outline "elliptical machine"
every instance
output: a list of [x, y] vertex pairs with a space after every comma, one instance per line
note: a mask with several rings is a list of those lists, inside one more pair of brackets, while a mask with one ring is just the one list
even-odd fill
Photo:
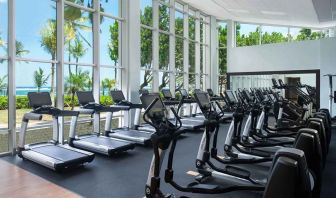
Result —
[[[144, 120], [155, 128], [156, 132], [151, 137], [153, 145], [154, 153], [146, 185], [146, 197], [151, 198], [176, 197], [172, 194], [164, 195], [160, 189], [160, 172], [166, 151], [170, 148], [167, 168], [165, 172], [165, 182], [170, 184], [176, 189], [182, 192], [209, 194], [214, 194], [225, 193], [239, 190], [260, 191], [264, 191], [263, 198], [286, 197], [290, 198], [301, 197], [312, 197], [311, 190], [311, 183], [303, 151], [291, 148], [279, 150], [275, 156], [266, 187], [253, 185], [233, 185], [226, 187], [215, 185], [207, 185], [194, 182], [186, 186], [182, 186], [176, 183], [173, 178], [174, 173], [173, 164], [174, 153], [178, 138], [178, 136], [185, 131], [180, 130], [181, 122], [176, 112], [172, 109], [173, 114], [176, 118], [176, 123], [170, 122], [167, 116], [167, 111], [161, 99], [155, 95], [142, 95], [141, 98], [142, 103], [146, 108], [144, 115]], [[210, 127], [219, 121], [208, 120], [204, 122], [207, 127]]]

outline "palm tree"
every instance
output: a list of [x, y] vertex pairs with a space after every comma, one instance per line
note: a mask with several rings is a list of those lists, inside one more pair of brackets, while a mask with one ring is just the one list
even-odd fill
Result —
[[[47, 24], [46, 24], [40, 32], [41, 38], [41, 45], [45, 51], [51, 55], [51, 59], [54, 60], [56, 59], [56, 50], [57, 46], [56, 37], [56, 21], [54, 20], [48, 20]], [[51, 98], [54, 98], [55, 86], [54, 87], [55, 73], [55, 63], [51, 63], [51, 86], [50, 90]]]
[[7, 88], [8, 85], [6, 81], [7, 81], [7, 75], [2, 76], [4, 77], [0, 77], [0, 92], [1, 94], [8, 89]]
[[87, 71], [83, 71], [80, 69], [79, 69], [77, 74], [72, 73], [67, 79], [66, 77], [66, 89], [67, 93], [71, 95], [71, 107], [72, 111], [74, 109], [75, 101], [75, 94], [77, 91], [81, 91], [85, 90], [86, 87], [88, 87], [90, 77], [89, 76], [89, 72]]
[[103, 95], [105, 95], [105, 91], [107, 88], [109, 93], [112, 89], [113, 88], [114, 88], [116, 84], [116, 80], [115, 79], [111, 79], [105, 78], [106, 79], [102, 80], [101, 84], [102, 84]]
[[38, 88], [38, 92], [40, 92], [41, 87], [45, 85], [46, 85], [50, 75], [45, 75], [43, 70], [40, 68], [34, 72], [34, 83], [37, 88]]
[[24, 47], [23, 43], [19, 41], [17, 41], [15, 42], [16, 48], [16, 56], [18, 57], [22, 57], [24, 55], [29, 53], [30, 52], [29, 50], [25, 50]]
[[77, 74], [78, 70], [78, 64], [79, 58], [83, 57], [87, 51], [88, 50], [84, 48], [83, 41], [77, 38], [76, 38], [74, 42], [74, 44], [69, 46], [69, 53], [73, 56], [76, 61], [77, 64], [76, 65], [75, 73]]

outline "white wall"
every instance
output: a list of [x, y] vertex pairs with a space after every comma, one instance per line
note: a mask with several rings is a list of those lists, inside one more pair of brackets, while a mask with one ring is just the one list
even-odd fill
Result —
[[255, 46], [243, 47], [239, 47], [231, 48], [231, 53], [228, 53], [228, 72], [245, 72], [268, 71], [300, 70], [320, 69], [319, 57], [320, 51], [320, 41], [305, 41], [303, 42], [297, 42], [277, 44], [271, 44]]
[[[321, 77], [320, 102], [321, 108], [328, 108], [329, 103], [328, 102], [329, 88], [328, 79], [322, 75], [329, 73], [336, 74], [336, 38], [327, 38], [322, 40], [296, 42], [255, 46], [228, 48], [232, 51], [228, 53], [228, 72], [246, 72], [269, 71], [307, 70], [320, 69]], [[333, 104], [333, 115], [336, 116], [336, 104]], [[334, 77], [334, 90], [336, 90], [336, 77]]]
[[[323, 77], [323, 75], [328, 74], [336, 74], [336, 38], [329, 38], [327, 39], [322, 39], [321, 42], [320, 65], [321, 81], [320, 102], [321, 108], [328, 108], [329, 106], [329, 97], [328, 99], [329, 91], [329, 82], [327, 77]], [[336, 77], [334, 77], [333, 80], [333, 89], [335, 92], [336, 88]], [[333, 105], [333, 115], [336, 115], [336, 105], [334, 102]]]

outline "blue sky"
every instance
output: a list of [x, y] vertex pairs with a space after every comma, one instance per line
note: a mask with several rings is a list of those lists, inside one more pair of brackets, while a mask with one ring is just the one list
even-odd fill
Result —
[[[34, 10], [26, 8], [32, 8], [32, 1], [22, 0], [16, 0], [16, 39], [24, 44], [25, 49], [29, 50], [29, 53], [23, 56], [25, 58], [29, 58], [47, 60], [51, 60], [51, 55], [46, 52], [41, 46], [41, 39], [40, 34], [41, 30], [45, 25], [48, 19], [56, 19], [55, 2], [50, 0], [34, 0]], [[18, 62], [16, 71], [17, 79], [16, 83], [18, 87], [25, 86], [33, 86], [33, 73], [40, 67], [44, 70], [46, 74], [50, 74], [50, 64], [46, 63], [34, 63]], [[110, 37], [109, 28], [115, 21], [111, 19], [105, 18], [101, 26], [101, 64], [110, 65], [114, 65], [108, 56], [108, 50], [107, 45]], [[1, 38], [7, 40], [7, 5], [5, 0], [0, 0], [0, 33]], [[118, 0], [101, 0], [101, 4], [105, 11], [112, 15], [118, 15]], [[92, 49], [89, 45], [85, 44], [87, 51], [85, 56], [78, 61], [82, 63], [92, 63]], [[101, 79], [114, 76], [114, 69], [102, 69], [101, 75]], [[92, 45], [92, 32], [82, 31], [80, 31], [86, 40]], [[0, 64], [0, 76], [7, 74], [7, 65], [4, 63]], [[92, 74], [92, 68], [88, 67], [80, 67], [84, 70], [90, 71]], [[65, 64], [65, 76], [68, 72], [68, 66]], [[0, 48], [0, 56], [6, 52]], [[66, 52], [65, 51], [65, 61], [69, 60]], [[91, 26], [90, 22], [86, 22], [85, 25]], [[87, 2], [92, 0], [85, 0], [84, 6]], [[86, 16], [89, 16], [86, 11]], [[73, 57], [72, 60], [74, 62]]]

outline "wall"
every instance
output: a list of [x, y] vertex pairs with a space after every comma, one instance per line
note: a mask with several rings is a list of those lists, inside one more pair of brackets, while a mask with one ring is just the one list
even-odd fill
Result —
[[[328, 108], [329, 106], [329, 82], [327, 77], [323, 77], [323, 75], [328, 74], [336, 74], [336, 38], [329, 38], [327, 39], [322, 39], [321, 42], [320, 64], [321, 68], [320, 67], [321, 79], [321, 91], [320, 93], [321, 101], [320, 103], [322, 108]], [[333, 89], [335, 92], [336, 88], [336, 77], [334, 77], [333, 80]], [[336, 113], [336, 105], [334, 102], [333, 104], [333, 114], [335, 117]]]
[[[228, 72], [245, 72], [268, 71], [277, 71], [300, 70], [307, 70], [320, 69], [321, 77], [320, 102], [321, 108], [328, 108], [329, 104], [328, 100], [329, 90], [329, 86], [328, 79], [322, 75], [329, 73], [336, 74], [336, 38], [327, 38], [322, 40], [274, 44], [245, 47], [239, 47], [229, 48], [230, 52], [228, 52]], [[336, 116], [336, 104], [333, 104], [333, 115]], [[336, 76], [333, 81], [334, 90], [336, 90]]]
[[271, 71], [300, 70], [304, 70], [319, 69], [320, 67], [319, 59], [320, 49], [320, 41], [305, 41], [303, 42], [297, 42], [277, 44], [271, 44], [255, 46], [243, 47], [238, 47], [230, 48], [231, 52], [228, 55], [228, 72], [242, 72]]

